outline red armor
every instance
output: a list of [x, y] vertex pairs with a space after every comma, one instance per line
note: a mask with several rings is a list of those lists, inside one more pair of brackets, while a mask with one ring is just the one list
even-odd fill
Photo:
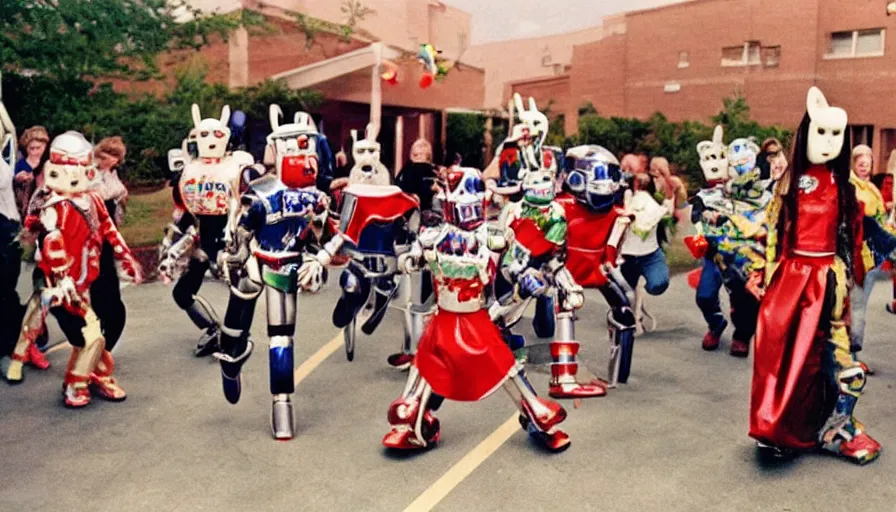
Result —
[[611, 237], [619, 219], [625, 215], [621, 208], [615, 207], [606, 212], [595, 212], [579, 202], [571, 194], [563, 193], [556, 199], [565, 209], [568, 226], [567, 239], [567, 258], [566, 265], [577, 283], [586, 288], [594, 288], [606, 284], [607, 280], [600, 267], [604, 262], [615, 266], [618, 246], [611, 243]]

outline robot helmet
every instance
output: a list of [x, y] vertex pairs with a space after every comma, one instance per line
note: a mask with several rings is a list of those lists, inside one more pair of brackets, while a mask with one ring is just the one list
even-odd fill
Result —
[[448, 170], [443, 182], [444, 200], [443, 212], [446, 222], [467, 231], [474, 230], [485, 223], [485, 188], [480, 171], [474, 168], [454, 166]]
[[80, 132], [68, 131], [56, 137], [50, 145], [50, 156], [44, 167], [45, 185], [48, 189], [61, 194], [75, 194], [88, 190], [91, 186], [96, 174], [93, 157], [93, 147]]
[[280, 125], [279, 120], [283, 114], [279, 105], [272, 104], [269, 109], [272, 132], [267, 138], [268, 147], [272, 154], [276, 171], [281, 180], [289, 188], [302, 188], [315, 186], [319, 167], [316, 135], [317, 131], [309, 114], [302, 112], [296, 113], [294, 123]]
[[700, 165], [708, 184], [712, 186], [726, 182], [729, 178], [729, 163], [727, 155], [728, 149], [724, 144], [723, 139], [723, 129], [720, 125], [715, 128], [713, 135], [713, 140], [700, 142], [697, 146], [697, 151], [700, 157]]
[[192, 153], [191, 146], [195, 143], [195, 154], [197, 158], [212, 159], [219, 159], [224, 157], [227, 151], [227, 146], [230, 140], [231, 132], [228, 123], [230, 116], [230, 108], [226, 104], [223, 108], [220, 119], [207, 118], [202, 120], [199, 106], [193, 103], [191, 111], [194, 124], [194, 128], [189, 133], [187, 145], [188, 153]]
[[728, 167], [728, 171], [730, 178], [735, 179], [748, 173], [756, 167], [757, 156], [761, 150], [753, 139], [739, 138], [731, 142], [727, 149]]
[[595, 210], [606, 211], [613, 207], [621, 198], [623, 191], [623, 178], [619, 162], [613, 154], [603, 147], [594, 145], [574, 147], [567, 151], [567, 172], [566, 185], [569, 191], [582, 203]]

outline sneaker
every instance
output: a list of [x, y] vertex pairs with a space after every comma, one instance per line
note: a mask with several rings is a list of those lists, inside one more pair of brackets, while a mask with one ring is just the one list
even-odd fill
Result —
[[727, 320], [723, 320], [720, 326], [716, 329], [712, 331], [708, 331], [704, 337], [702, 343], [702, 348], [707, 351], [713, 351], [717, 349], [720, 343], [721, 336], [725, 329], [727, 328], [728, 324]]
[[745, 342], [736, 340], [732, 340], [729, 352], [731, 356], [745, 358], [749, 356], [750, 346], [748, 342]]

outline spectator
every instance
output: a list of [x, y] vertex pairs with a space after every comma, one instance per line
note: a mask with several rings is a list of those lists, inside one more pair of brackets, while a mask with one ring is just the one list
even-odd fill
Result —
[[[21, 226], [21, 219], [13, 189], [13, 171], [5, 161], [0, 158], [0, 308], [3, 312], [4, 321], [0, 323], [0, 374], [9, 380], [8, 372], [14, 347], [17, 341], [25, 311], [20, 301], [16, 289], [21, 269], [21, 248], [15, 240]], [[36, 355], [38, 362], [44, 359], [38, 351]], [[28, 356], [34, 354], [34, 347], [30, 346]], [[20, 374], [17, 380], [22, 380]]]
[[[634, 213], [637, 218], [629, 227], [620, 251], [624, 258], [621, 271], [625, 279], [632, 288], [636, 288], [641, 275], [645, 278], [645, 291], [651, 295], [660, 295], [668, 288], [670, 276], [666, 257], [660, 244], [661, 240], [659, 231], [662, 227], [663, 209], [666, 215], [671, 215], [672, 200], [666, 199], [659, 205], [640, 206]], [[633, 181], [635, 193], [648, 191], [651, 184], [650, 176], [642, 173], [635, 175]]]
[[24, 131], [19, 142], [23, 157], [16, 162], [14, 187], [15, 201], [20, 215], [24, 216], [34, 190], [42, 185], [43, 179], [40, 173], [43, 163], [47, 157], [47, 150], [49, 143], [49, 136], [47, 130], [42, 126], [34, 126]]
[[396, 184], [406, 193], [416, 196], [420, 201], [421, 212], [431, 211], [433, 206], [434, 190], [438, 176], [436, 168], [432, 162], [432, 147], [429, 142], [424, 139], [418, 139], [412, 144], [410, 152], [410, 163], [404, 166], [396, 177]]
[[[111, 351], [120, 339], [126, 320], [126, 309], [121, 297], [119, 280], [112, 246], [104, 241], [100, 261], [100, 274], [91, 287], [91, 297], [102, 297], [102, 300], [94, 301], [92, 305], [101, 322], [101, 326], [106, 343], [106, 350]], [[94, 189], [102, 198], [110, 215], [117, 225], [121, 223], [128, 194], [127, 189], [120, 179], [118, 169], [123, 164], [126, 154], [126, 147], [121, 137], [111, 137], [101, 140], [94, 149], [95, 162], [98, 170], [94, 183]]]

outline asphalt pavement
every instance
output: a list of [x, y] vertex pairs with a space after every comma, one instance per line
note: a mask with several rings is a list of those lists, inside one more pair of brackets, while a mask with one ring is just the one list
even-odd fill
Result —
[[[826, 455], [807, 455], [790, 462], [773, 464], [760, 460], [747, 429], [751, 361], [728, 356], [729, 329], [718, 352], [708, 353], [699, 348], [704, 328], [691, 290], [679, 275], [664, 296], [648, 298], [648, 306], [659, 322], [657, 330], [637, 339], [631, 381], [603, 398], [563, 402], [571, 414], [563, 426], [573, 439], [570, 449], [558, 455], [541, 452], [515, 424], [514, 406], [502, 391], [477, 404], [446, 402], [437, 414], [443, 427], [440, 446], [420, 454], [396, 456], [385, 451], [379, 442], [388, 429], [385, 410], [401, 391], [406, 375], [387, 368], [385, 360], [401, 343], [400, 317], [392, 311], [375, 334], [359, 339], [354, 362], [347, 362], [330, 315], [339, 293], [334, 278], [319, 295], [300, 297], [295, 357], [299, 383], [294, 397], [297, 436], [289, 442], [275, 442], [270, 435], [264, 300], [260, 300], [252, 330], [257, 349], [245, 367], [242, 402], [230, 406], [222, 396], [217, 362], [191, 356], [198, 333], [172, 300], [170, 287], [155, 283], [123, 290], [129, 317], [124, 337], [115, 351], [118, 379], [129, 395], [124, 403], [96, 401], [82, 411], [63, 408], [60, 388], [68, 351], [64, 346], [48, 355], [53, 367], [44, 372], [28, 369], [25, 383], [12, 387], [0, 382], [0, 511], [355, 511], [401, 511], [414, 502], [416, 510], [473, 511], [533, 510], [656, 511], [805, 511], [851, 509], [888, 512], [896, 509], [896, 454], [896, 410], [892, 400], [896, 369], [895, 317], [883, 311], [890, 294], [889, 284], [879, 284], [869, 308], [865, 360], [875, 369], [856, 413], [886, 450], [879, 460], [862, 468]], [[604, 322], [606, 309], [598, 294], [590, 292], [576, 329], [587, 371], [605, 376], [608, 343]], [[201, 291], [223, 315], [228, 293], [222, 284], [208, 280]], [[529, 372], [536, 389], [546, 394], [547, 371], [535, 365]], [[527, 318], [520, 332], [538, 343]], [[52, 324], [52, 339], [60, 339], [58, 329]]]

